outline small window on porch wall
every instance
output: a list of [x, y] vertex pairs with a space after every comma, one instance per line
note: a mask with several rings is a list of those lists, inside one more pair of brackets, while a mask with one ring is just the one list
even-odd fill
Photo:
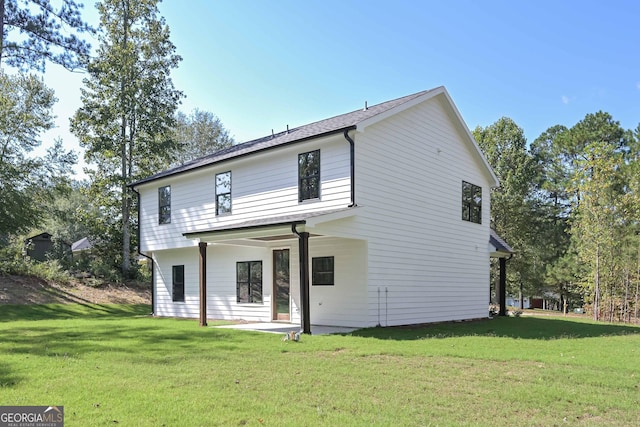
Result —
[[177, 302], [185, 302], [185, 292], [184, 269], [184, 265], [177, 265], [172, 267], [172, 301]]
[[463, 181], [462, 184], [462, 218], [463, 220], [481, 224], [482, 212], [482, 188], [473, 184]]
[[334, 256], [329, 256], [327, 257], [316, 257], [312, 258], [312, 286], [334, 286]]
[[319, 199], [320, 179], [320, 150], [313, 151], [299, 154], [298, 161], [299, 197], [299, 202], [314, 199]]
[[216, 174], [215, 182], [216, 202], [216, 215], [219, 215], [231, 213], [231, 171], [222, 173]]
[[263, 303], [262, 292], [262, 261], [249, 261], [247, 262], [237, 262], [237, 303]]

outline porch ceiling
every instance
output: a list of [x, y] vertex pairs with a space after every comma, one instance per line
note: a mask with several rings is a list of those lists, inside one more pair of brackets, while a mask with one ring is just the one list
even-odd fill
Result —
[[[219, 242], [243, 244], [242, 242], [253, 241], [257, 245], [273, 241], [294, 239], [298, 237], [293, 232], [292, 227], [295, 225], [298, 232], [308, 231], [306, 227], [312, 227], [320, 223], [351, 216], [356, 207], [344, 208], [264, 218], [222, 225], [207, 230], [183, 233], [187, 239], [196, 239], [201, 242], [215, 243]], [[311, 238], [319, 234], [310, 234]]]

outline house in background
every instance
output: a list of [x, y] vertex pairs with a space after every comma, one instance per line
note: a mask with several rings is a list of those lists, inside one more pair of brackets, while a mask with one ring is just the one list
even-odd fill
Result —
[[81, 254], [89, 252], [93, 247], [92, 243], [90, 241], [87, 237], [85, 237], [81, 239], [76, 241], [71, 244], [71, 250], [74, 256], [78, 256]]
[[155, 315], [199, 318], [202, 326], [209, 318], [300, 323], [304, 332], [310, 333], [310, 325], [361, 327], [414, 324], [488, 317], [490, 189], [499, 184], [445, 88], [439, 87], [299, 127], [231, 147], [131, 184], [139, 196], [140, 251], [153, 259], [153, 310]]
[[24, 254], [33, 260], [42, 261], [46, 261], [53, 251], [53, 247], [52, 234], [45, 232], [29, 237], [24, 240]]

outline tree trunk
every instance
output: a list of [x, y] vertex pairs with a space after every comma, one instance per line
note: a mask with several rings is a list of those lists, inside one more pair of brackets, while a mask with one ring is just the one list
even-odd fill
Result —
[[122, 162], [122, 195], [121, 193], [122, 201], [122, 272], [124, 277], [128, 277], [130, 268], [130, 222], [129, 220], [130, 212], [129, 193], [126, 185], [127, 175], [127, 153], [126, 132], [127, 120], [124, 115], [121, 119], [121, 126], [122, 146], [121, 150]]
[[595, 277], [594, 290], [593, 313], [593, 318], [595, 321], [599, 320], [600, 298], [600, 251], [599, 244], [597, 244], [596, 249], [596, 264]]
[[[124, 277], [128, 277], [131, 263], [130, 258], [130, 203], [128, 190], [126, 185], [128, 177], [127, 169], [128, 161], [128, 152], [127, 148], [128, 144], [127, 137], [127, 116], [123, 113], [121, 117], [121, 164], [122, 182], [121, 186], [122, 208], [122, 273]], [[123, 45], [125, 49], [128, 41], [129, 26], [128, 19], [128, 7], [125, 7], [125, 12], [123, 15]], [[126, 101], [126, 97], [125, 93], [126, 87], [124, 78], [120, 81], [121, 101], [124, 107]]]
[[519, 285], [519, 296], [520, 302], [519, 300], [520, 305], [520, 309], [523, 310], [524, 308], [524, 302], [523, 289], [523, 285], [522, 280]]
[[3, 36], [5, 16], [5, 0], [0, 0], [0, 65], [1, 63], [3, 51], [4, 40]]
[[633, 318], [636, 323], [638, 323], [638, 293], [640, 286], [640, 244], [638, 247], [638, 273], [636, 276], [636, 299], [635, 310]]
[[623, 313], [622, 318], [625, 323], [630, 322], [629, 298], [629, 294], [630, 276], [629, 271], [625, 268], [625, 296], [623, 306]]

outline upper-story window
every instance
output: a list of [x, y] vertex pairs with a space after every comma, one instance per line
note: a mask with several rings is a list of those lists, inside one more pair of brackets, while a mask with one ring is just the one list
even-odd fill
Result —
[[321, 196], [319, 192], [320, 186], [320, 150], [316, 150], [310, 152], [299, 154], [298, 161], [298, 174], [299, 200], [300, 202], [311, 199], [317, 199]]
[[216, 215], [231, 213], [231, 171], [222, 173], [216, 174], [215, 180], [216, 204]]
[[159, 201], [159, 224], [167, 224], [171, 222], [171, 186], [165, 186], [158, 189]]
[[462, 220], [468, 221], [480, 224], [482, 215], [482, 188], [473, 184], [463, 181], [462, 184]]

